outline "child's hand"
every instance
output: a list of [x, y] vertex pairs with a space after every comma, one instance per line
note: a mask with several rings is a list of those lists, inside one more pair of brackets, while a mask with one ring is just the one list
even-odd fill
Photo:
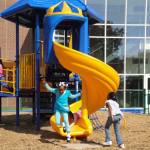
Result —
[[112, 115], [111, 119], [113, 123], [114, 121], [114, 119]]
[[44, 85], [45, 83], [46, 85], [46, 79], [44, 78], [42, 79], [41, 79]]
[[85, 90], [84, 92], [82, 89], [81, 94], [85, 93]]

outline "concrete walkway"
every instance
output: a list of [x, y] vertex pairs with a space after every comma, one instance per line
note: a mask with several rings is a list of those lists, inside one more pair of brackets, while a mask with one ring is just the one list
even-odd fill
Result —
[[90, 148], [98, 148], [103, 147], [99, 144], [90, 144], [86, 143], [82, 143], [80, 144], [61, 144], [62, 147], [68, 148], [77, 149]]

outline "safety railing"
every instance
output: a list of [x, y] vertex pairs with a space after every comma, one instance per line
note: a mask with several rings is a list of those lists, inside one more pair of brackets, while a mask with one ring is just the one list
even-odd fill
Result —
[[36, 55], [35, 53], [31, 53], [31, 54], [20, 55], [19, 58], [19, 88], [22, 89], [29, 89], [36, 88]]
[[[14, 65], [8, 68], [13, 68], [11, 69], [0, 68], [0, 70], [3, 70], [4, 71], [5, 79], [6, 80], [0, 80], [1, 83], [3, 82], [7, 85], [11, 87], [13, 88], [12, 93], [11, 91], [7, 91], [3, 90], [2, 85], [1, 85], [0, 92], [0, 93], [4, 93], [13, 94], [14, 97], [15, 95], [15, 90], [16, 76], [15, 71], [16, 73], [16, 66], [15, 62], [7, 59], [0, 58], [0, 60], [2, 60], [3, 62], [3, 60], [7, 62], [10, 62]], [[10, 85], [7, 84], [12, 84]]]

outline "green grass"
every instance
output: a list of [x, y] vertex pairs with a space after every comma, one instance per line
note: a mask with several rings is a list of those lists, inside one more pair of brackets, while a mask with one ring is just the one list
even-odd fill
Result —
[[[16, 111], [16, 107], [2, 107], [2, 111]], [[19, 111], [24, 111], [31, 110], [32, 110], [32, 108], [26, 107], [22, 107], [22, 110], [21, 110], [21, 106], [19, 109]]]

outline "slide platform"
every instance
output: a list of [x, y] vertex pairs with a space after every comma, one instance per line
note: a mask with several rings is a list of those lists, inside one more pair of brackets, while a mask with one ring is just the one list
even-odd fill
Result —
[[[101, 61], [95, 58], [88, 55], [72, 49], [59, 44], [56, 42], [54, 42], [54, 48], [55, 54], [59, 61], [62, 66], [69, 70], [78, 74], [82, 77], [82, 88], [85, 92], [82, 96], [82, 100], [71, 105], [70, 104], [70, 109], [72, 112], [76, 112], [82, 105], [82, 116], [73, 127], [70, 128], [70, 135], [78, 137], [79, 136], [89, 136], [92, 132], [92, 126], [89, 119], [88, 120], [88, 116], [101, 108], [105, 106], [105, 102], [107, 99], [107, 95], [111, 92], [116, 92], [119, 86], [120, 79], [118, 73], [112, 68], [108, 65]], [[55, 124], [55, 115], [53, 115], [50, 120], [51, 125], [56, 132], [63, 136], [66, 136], [66, 133], [64, 133], [62, 127]]]

